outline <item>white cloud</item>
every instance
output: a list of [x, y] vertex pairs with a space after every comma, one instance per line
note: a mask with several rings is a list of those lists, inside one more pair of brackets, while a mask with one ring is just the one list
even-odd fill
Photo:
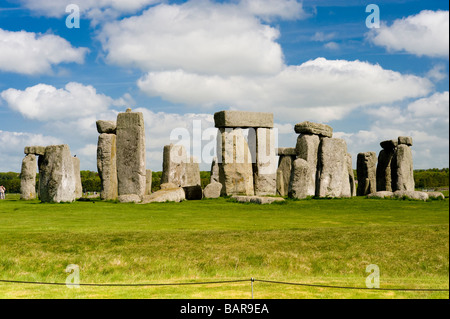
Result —
[[58, 120], [66, 118], [78, 118], [96, 114], [106, 111], [108, 107], [119, 102], [125, 103], [127, 99], [117, 101], [107, 96], [97, 93], [95, 88], [89, 85], [86, 86], [82, 84], [74, 82], [70, 82], [62, 89], [58, 89], [53, 86], [44, 84], [39, 84], [26, 88], [24, 91], [11, 88], [1, 92], [0, 96], [4, 99], [12, 110], [20, 112], [25, 118], [39, 120], [39, 121]]
[[445, 72], [446, 68], [445, 65], [441, 64], [437, 64], [431, 69], [427, 72], [426, 77], [433, 81], [434, 81], [438, 82], [448, 77], [447, 76], [448, 72]]
[[311, 39], [314, 41], [316, 41], [323, 42], [328, 41], [332, 39], [336, 36], [336, 33], [335, 32], [327, 33], [327, 34], [323, 32], [317, 31]]
[[416, 100], [404, 107], [384, 107], [367, 110], [368, 114], [371, 115], [372, 122], [368, 130], [361, 130], [355, 133], [339, 132], [335, 132], [333, 136], [344, 138], [347, 142], [349, 152], [352, 154], [354, 166], [356, 162], [356, 156], [358, 152], [374, 151], [378, 154], [381, 149], [379, 143], [384, 140], [395, 139], [399, 136], [412, 136], [413, 140], [413, 144], [412, 148], [415, 168], [427, 168], [434, 167], [443, 168], [449, 166], [449, 142], [448, 138], [449, 132], [449, 91], [440, 93], [438, 92], [428, 97]]
[[261, 18], [266, 21], [270, 21], [276, 18], [280, 18], [286, 20], [292, 20], [299, 19], [303, 18], [307, 16], [303, 9], [302, 3], [300, 3], [295, 0], [242, 0], [239, 5], [246, 11], [252, 14]]
[[368, 39], [377, 45], [385, 47], [390, 51], [403, 51], [420, 56], [443, 57], [448, 59], [449, 53], [449, 11], [436, 11], [424, 10], [418, 14], [401, 19], [395, 20], [391, 26], [383, 25], [377, 29], [372, 29], [368, 34]]
[[67, 63], [74, 62], [79, 64], [84, 62], [84, 57], [88, 50], [87, 48], [75, 48], [66, 40], [58, 36], [51, 34], [38, 34], [31, 32], [21, 31], [15, 32], [4, 30], [0, 28], [0, 71], [13, 72], [25, 74], [36, 74], [47, 73], [51, 71], [53, 66], [62, 63]]
[[158, 5], [147, 10], [141, 15], [106, 24], [102, 30], [99, 37], [107, 54], [106, 58], [109, 63], [117, 64], [123, 66], [135, 66], [145, 71], [182, 70], [202, 74], [241, 75], [250, 75], [273, 74], [279, 72], [283, 66], [283, 55], [280, 45], [274, 41], [279, 37], [279, 30], [264, 24], [257, 18], [241, 8], [239, 4], [222, 3], [214, 3], [207, 1], [190, 1], [180, 5]]
[[325, 44], [324, 43], [324, 47], [331, 50], [335, 50], [339, 49], [339, 44], [335, 42], [331, 41], [333, 42], [329, 42]]
[[239, 109], [274, 112], [275, 118], [284, 121], [292, 121], [292, 118], [307, 118], [312, 120], [327, 121], [340, 119], [354, 109], [361, 106], [383, 103], [389, 103], [407, 98], [424, 96], [430, 92], [433, 84], [427, 79], [411, 75], [404, 75], [367, 62], [338, 60], [327, 60], [323, 58], [318, 58], [296, 66], [288, 66], [274, 76], [251, 77], [239, 76], [204, 76], [179, 70], [162, 72], [151, 72], [147, 74], [138, 81], [138, 87], [151, 96], [160, 96], [168, 101], [193, 105], [201, 105], [205, 107], [218, 106], [222, 107], [229, 106]]

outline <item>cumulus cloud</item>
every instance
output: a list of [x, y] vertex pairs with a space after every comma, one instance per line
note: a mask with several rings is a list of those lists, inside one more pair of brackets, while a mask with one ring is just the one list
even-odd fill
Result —
[[350, 111], [360, 106], [391, 102], [413, 97], [420, 97], [429, 93], [433, 84], [427, 79], [411, 75], [403, 75], [366, 62], [338, 60], [328, 60], [321, 57], [296, 66], [287, 66], [280, 72], [272, 76], [251, 77], [239, 76], [205, 76], [186, 72], [181, 70], [160, 72], [151, 72], [142, 77], [138, 82], [138, 87], [151, 96], [159, 96], [171, 102], [206, 106], [204, 107], [219, 106], [223, 107], [231, 105], [236, 108], [244, 108], [248, 110], [273, 112], [275, 110], [277, 120], [292, 121], [292, 117], [300, 119], [307, 118], [312, 120], [327, 121], [340, 119]]
[[302, 3], [300, 3], [295, 0], [243, 0], [239, 3], [243, 10], [261, 18], [266, 21], [270, 21], [274, 19], [279, 18], [286, 20], [291, 20], [300, 19], [308, 16], [303, 9]]
[[172, 70], [181, 69], [185, 71], [203, 74], [222, 74], [226, 75], [241, 74], [272, 74], [280, 71], [283, 65], [283, 55], [280, 45], [274, 41], [279, 37], [279, 30], [264, 24], [258, 19], [244, 10], [240, 10], [239, 5], [214, 3], [207, 1], [191, 1], [180, 5], [160, 5], [149, 9], [139, 16], [135, 16], [105, 25], [100, 35], [107, 61], [122, 66], [135, 66], [145, 71], [156, 70]]
[[441, 168], [448, 167], [449, 163], [448, 148], [449, 150], [449, 142], [448, 138], [449, 132], [449, 91], [444, 92], [437, 92], [425, 98], [418, 99], [403, 107], [399, 106], [384, 107], [378, 108], [370, 108], [366, 111], [372, 118], [370, 126], [367, 130], [361, 130], [355, 133], [341, 132], [335, 132], [333, 136], [344, 138], [347, 142], [349, 151], [353, 156], [353, 161], [355, 166], [357, 152], [374, 151], [378, 153], [381, 148], [379, 144], [382, 140], [395, 139], [399, 136], [412, 136], [413, 140], [413, 144], [412, 148], [415, 168], [423, 168], [436, 167]]
[[51, 34], [38, 34], [31, 32], [22, 31], [14, 32], [0, 29], [0, 71], [12, 72], [26, 74], [38, 74], [50, 72], [53, 66], [62, 63], [69, 63], [73, 62], [81, 64], [84, 60], [85, 55], [89, 50], [86, 48], [75, 48], [66, 40], [58, 36]]
[[0, 96], [4, 99], [12, 110], [20, 112], [26, 118], [42, 121], [55, 120], [60, 120], [66, 118], [78, 118], [87, 116], [106, 111], [109, 106], [126, 103], [126, 97], [119, 100], [115, 100], [110, 97], [97, 93], [95, 88], [89, 85], [86, 86], [76, 82], [70, 82], [64, 88], [58, 89], [53, 86], [44, 84], [40, 84], [21, 90], [11, 88], [1, 92]]
[[404, 51], [419, 56], [441, 57], [448, 58], [449, 54], [449, 11], [436, 11], [424, 10], [418, 14], [401, 19], [395, 20], [391, 26], [383, 25], [377, 29], [372, 29], [367, 35], [369, 40], [377, 45], [385, 47], [390, 51]]

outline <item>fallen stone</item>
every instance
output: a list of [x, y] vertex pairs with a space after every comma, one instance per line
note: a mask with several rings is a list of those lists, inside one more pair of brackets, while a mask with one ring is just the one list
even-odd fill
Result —
[[398, 142], [399, 146], [401, 144], [409, 146], [413, 146], [412, 137], [408, 136], [399, 136], [398, 138]]
[[108, 134], [116, 134], [116, 132], [117, 126], [116, 121], [110, 121], [98, 120], [97, 122], [96, 120], [96, 125], [98, 133], [101, 134], [105, 133]]
[[117, 176], [116, 153], [116, 135], [103, 133], [99, 135], [97, 149], [97, 168], [101, 182], [101, 191], [100, 196], [102, 200], [116, 200], [118, 197], [118, 181]]
[[179, 188], [179, 186], [173, 183], [162, 183], [164, 184], [160, 184], [160, 189], [165, 190], [170, 189], [174, 189]]
[[368, 198], [390, 198], [394, 196], [394, 193], [390, 191], [378, 191], [367, 195]]
[[118, 195], [125, 195], [134, 194], [141, 197], [145, 194], [146, 184], [145, 137], [144, 120], [142, 112], [133, 112], [129, 109], [124, 113], [119, 113], [117, 117], [117, 131], [116, 129], [117, 138], [116, 142], [117, 148], [117, 167], [118, 189]]
[[186, 186], [182, 187], [185, 193], [185, 199], [188, 200], [201, 200], [203, 196], [203, 192], [201, 187], [200, 185], [196, 185], [194, 186]]
[[74, 172], [72, 156], [68, 145], [54, 145], [46, 147], [44, 156], [39, 156], [39, 194], [42, 202], [73, 202], [75, 199], [75, 194], [76, 180]]
[[395, 186], [395, 190], [406, 191], [414, 191], [415, 187], [413, 168], [413, 161], [411, 149], [410, 147], [404, 144], [400, 144], [397, 148], [395, 153], [395, 157], [394, 164], [392, 168], [392, 172], [394, 177], [393, 183]]
[[247, 128], [251, 127], [266, 128], [273, 128], [273, 113], [254, 112], [236, 111], [222, 111], [214, 113], [215, 128]]
[[29, 154], [39, 155], [41, 156], [45, 154], [45, 146], [27, 146], [24, 148], [24, 152], [26, 155]]
[[155, 192], [150, 195], [145, 195], [142, 200], [142, 204], [150, 203], [155, 202], [180, 202], [184, 200], [185, 200], [185, 193], [182, 187], [175, 187], [177, 188], [163, 189], [159, 190]]
[[213, 181], [205, 187], [203, 191], [203, 194], [205, 198], [219, 198], [221, 193], [222, 188], [222, 184], [218, 182]]
[[118, 200], [122, 203], [137, 203], [141, 202], [141, 197], [135, 194], [127, 194], [123, 195], [119, 195]]
[[411, 199], [417, 200], [421, 200], [425, 201], [428, 200], [429, 196], [426, 192], [416, 191], [412, 191], [398, 190], [394, 192], [394, 197], [397, 198], [403, 198], [405, 197]]
[[341, 197], [344, 188], [346, 192], [350, 192], [350, 187], [348, 178], [347, 159], [346, 155], [347, 153], [347, 148], [346, 143], [343, 139], [333, 138], [323, 138], [320, 144], [318, 158], [319, 156], [317, 175], [318, 184], [316, 182], [316, 196], [323, 197]]
[[364, 196], [376, 192], [376, 169], [377, 157], [375, 152], [366, 152], [364, 153], [359, 153], [357, 157], [357, 173], [358, 181], [357, 196]]
[[151, 194], [152, 180], [152, 170], [147, 169], [146, 172], [146, 188], [145, 195], [149, 195]]
[[259, 204], [270, 204], [274, 202], [277, 202], [284, 201], [284, 199], [279, 197], [271, 197], [251, 196], [245, 196], [233, 195], [232, 198], [241, 203], [247, 203], [247, 202]]
[[387, 141], [382, 141], [380, 144], [381, 147], [386, 150], [394, 150], [398, 145], [398, 141], [396, 140], [385, 140]]
[[185, 147], [182, 145], [177, 145], [172, 144], [164, 146], [163, 161], [163, 170], [161, 178], [161, 183], [172, 183], [178, 186], [184, 186], [186, 183], [186, 167], [187, 157]]
[[83, 195], [83, 191], [81, 179], [80, 170], [80, 159], [76, 157], [72, 157], [73, 165], [75, 180], [75, 199], [78, 199], [82, 197]]
[[21, 194], [20, 198], [23, 200], [31, 200], [36, 199], [36, 178], [37, 162], [35, 154], [29, 154], [25, 156], [22, 162], [21, 173], [20, 175], [21, 179], [21, 184], [20, 186]]
[[219, 158], [219, 181], [223, 186], [222, 191], [222, 195], [228, 196], [236, 194], [250, 195], [254, 195], [253, 170], [251, 153], [243, 134], [242, 129], [220, 129], [220, 134], [218, 134], [218, 154], [222, 154]]
[[445, 197], [443, 193], [439, 192], [427, 192], [428, 195], [430, 199], [445, 199]]
[[294, 129], [296, 133], [301, 134], [310, 134], [319, 135], [323, 137], [327, 137], [331, 138], [332, 136], [333, 129], [329, 126], [325, 124], [315, 123], [307, 121], [296, 124]]
[[288, 193], [289, 198], [303, 199], [309, 196], [315, 196], [315, 184], [312, 178], [311, 172], [313, 169], [311, 165], [305, 160], [301, 158], [298, 158], [293, 162], [292, 167]]
[[278, 156], [283, 156], [281, 155], [290, 156], [295, 156], [297, 155], [296, 150], [296, 148], [291, 147], [287, 147], [285, 148], [277, 148], [277, 150], [276, 152]]

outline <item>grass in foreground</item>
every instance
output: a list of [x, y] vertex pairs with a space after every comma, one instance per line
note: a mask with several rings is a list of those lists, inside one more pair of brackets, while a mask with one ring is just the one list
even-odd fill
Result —
[[[98, 201], [67, 204], [43, 204], [36, 201], [22, 202], [13, 197], [0, 203], [0, 279], [55, 282], [65, 282], [67, 275], [64, 271], [68, 264], [78, 264], [82, 283], [159, 283], [226, 280], [252, 278], [317, 284], [365, 287], [366, 265], [375, 264], [381, 269], [381, 288], [449, 288], [449, 201], [420, 202], [416, 201], [352, 199], [288, 201], [282, 205], [233, 204], [225, 199], [194, 201], [178, 203], [154, 203], [146, 205], [107, 203]], [[0, 297], [5, 298], [251, 298], [250, 282], [236, 284], [174, 287], [82, 287], [78, 289], [69, 289], [64, 286], [36, 286], [25, 284], [0, 283]], [[449, 298], [449, 293], [370, 291], [329, 289], [278, 285], [256, 282], [254, 286], [255, 298]]]

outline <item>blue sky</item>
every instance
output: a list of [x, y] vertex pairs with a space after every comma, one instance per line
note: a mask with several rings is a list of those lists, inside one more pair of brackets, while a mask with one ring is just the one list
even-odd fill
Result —
[[[278, 134], [279, 146], [294, 147], [297, 136], [292, 128], [296, 123], [308, 120], [332, 125], [335, 137], [345, 138], [354, 163], [359, 152], [380, 151], [379, 141], [403, 135], [413, 136], [414, 168], [448, 167], [449, 71], [448, 1], [305, 1], [285, 0], [175, 1], [141, 0], [116, 1], [72, 0], [1, 0], [0, 6], [0, 171], [20, 171], [23, 147], [29, 145], [69, 144], [73, 154], [81, 158], [81, 169], [96, 170], [96, 119], [115, 119], [117, 113], [131, 107], [145, 114], [147, 141], [147, 168], [157, 171], [162, 169], [162, 147], [171, 142], [170, 136], [174, 129], [183, 128], [192, 133], [192, 127], [200, 122], [203, 130], [213, 126], [213, 113], [225, 109], [273, 112]], [[366, 25], [366, 6], [371, 3], [379, 5], [381, 28], [369, 29]], [[67, 28], [67, 4], [76, 4], [80, 10], [80, 28]], [[204, 159], [201, 169], [208, 169], [209, 165]]]

